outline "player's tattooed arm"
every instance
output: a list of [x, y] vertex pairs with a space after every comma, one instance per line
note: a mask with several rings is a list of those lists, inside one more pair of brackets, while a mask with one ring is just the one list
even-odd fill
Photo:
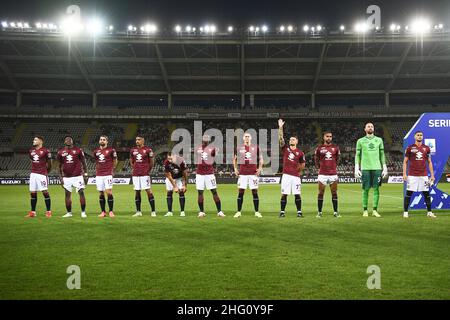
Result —
[[50, 172], [52, 168], [52, 162], [51, 158], [48, 158], [47, 161], [46, 166], [47, 164], [47, 171]]
[[316, 148], [316, 150], [314, 154], [314, 162], [316, 169], [320, 169], [319, 156], [318, 157], [319, 148]]
[[284, 138], [283, 127], [285, 123], [282, 119], [279, 119], [278, 122], [278, 128], [279, 126], [278, 133], [279, 143], [280, 147], [284, 147], [285, 143]]
[[259, 165], [256, 173], [258, 177], [261, 173], [263, 168], [264, 163], [264, 159], [262, 154], [263, 153], [259, 151]]
[[435, 179], [434, 172], [433, 164], [431, 159], [431, 155], [429, 155], [428, 160], [428, 165], [430, 173], [430, 185], [434, 184]]
[[148, 158], [149, 166], [149, 174], [150, 176], [150, 172], [151, 172], [154, 165], [154, 159], [152, 154], [153, 154], [152, 152], [151, 154]]
[[305, 168], [306, 163], [304, 161], [303, 163], [299, 163], [299, 167], [298, 165], [300, 175], [304, 174], [303, 173], [303, 171]]
[[81, 162], [84, 174], [86, 177], [88, 174], [88, 170], [86, 158], [84, 155], [83, 151], [82, 153]]
[[187, 168], [185, 168], [182, 172], [182, 176], [183, 184], [182, 191], [185, 192], [187, 191], [187, 186], [189, 173]]
[[237, 159], [237, 155], [235, 154], [233, 158], [233, 162], [234, 172], [236, 176], [239, 176], [238, 166], [237, 161], [238, 163]]

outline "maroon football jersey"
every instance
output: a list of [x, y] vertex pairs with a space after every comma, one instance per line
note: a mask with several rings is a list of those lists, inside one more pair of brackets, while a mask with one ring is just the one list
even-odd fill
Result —
[[427, 176], [427, 164], [430, 154], [430, 149], [428, 146], [424, 145], [417, 146], [416, 144], [411, 144], [413, 145], [408, 146], [405, 152], [405, 156], [409, 158], [409, 164], [408, 175], [413, 176]]
[[239, 175], [255, 175], [257, 170], [258, 162], [260, 154], [259, 145], [252, 145], [248, 146], [244, 144], [237, 148], [237, 159], [239, 166]]
[[338, 146], [334, 144], [326, 145], [328, 144], [322, 144], [317, 147], [315, 153], [316, 161], [318, 161], [320, 165], [319, 172], [320, 175], [337, 175], [337, 163], [340, 155], [340, 151]]
[[69, 147], [64, 147], [58, 151], [57, 155], [57, 159], [62, 165], [63, 177], [75, 177], [79, 176], [83, 174], [82, 163], [84, 161], [85, 157], [83, 150], [77, 147], [67, 148]]
[[118, 158], [117, 157], [117, 154], [115, 149], [111, 147], [107, 147], [103, 149], [99, 148], [98, 148], [94, 150], [93, 154], [96, 161], [96, 175], [99, 176], [104, 176], [113, 175], [114, 163], [114, 159]]
[[283, 148], [283, 169], [282, 173], [284, 174], [288, 174], [290, 175], [299, 177], [300, 175], [298, 168], [298, 164], [305, 163], [305, 156], [303, 152], [298, 148], [296, 148], [292, 150], [291, 149], [289, 145], [285, 145]]
[[48, 175], [47, 164], [47, 160], [51, 159], [51, 154], [50, 152], [47, 148], [43, 147], [39, 148], [41, 149], [31, 148], [29, 151], [29, 156], [31, 160], [32, 164], [31, 171], [33, 173], [44, 175]]
[[195, 151], [197, 168], [197, 174], [204, 175], [214, 174], [214, 168], [213, 164], [215, 159], [216, 153], [216, 148], [213, 146], [209, 146], [211, 145], [205, 146], [201, 145], [194, 149], [196, 150]]
[[183, 175], [183, 171], [186, 170], [186, 165], [183, 158], [179, 157], [178, 156], [174, 162], [170, 162], [166, 159], [164, 162], [164, 170], [167, 174], [168, 173], [170, 172], [173, 179], [177, 179], [182, 177]]
[[151, 169], [150, 164], [150, 160], [154, 155], [152, 149], [146, 146], [140, 147], [135, 147], [130, 149], [130, 157], [134, 164], [133, 169], [132, 176], [148, 176]]

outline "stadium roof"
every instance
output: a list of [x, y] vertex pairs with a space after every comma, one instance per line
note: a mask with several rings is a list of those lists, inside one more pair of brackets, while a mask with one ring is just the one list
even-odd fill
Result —
[[422, 38], [405, 34], [372, 34], [365, 37], [349, 34], [331, 34], [306, 37], [302, 35], [272, 35], [262, 36], [216, 35], [208, 37], [172, 36], [156, 36], [141, 37], [129, 35], [109, 35], [94, 40], [89, 37], [74, 38], [70, 42], [61, 35], [51, 34], [0, 32], [0, 93], [69, 94], [132, 95], [228, 95], [343, 95], [348, 94], [363, 95], [393, 93], [450, 93], [450, 34], [446, 32], [427, 35]]

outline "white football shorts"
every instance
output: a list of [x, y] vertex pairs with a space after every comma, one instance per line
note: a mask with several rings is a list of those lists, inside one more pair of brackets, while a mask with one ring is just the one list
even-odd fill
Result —
[[132, 179], [134, 187], [134, 190], [138, 191], [141, 190], [146, 190], [151, 188], [151, 181], [150, 176], [133, 176]]
[[281, 193], [287, 195], [297, 195], [301, 194], [301, 178], [287, 174], [283, 174], [282, 176], [281, 183]]
[[[172, 184], [168, 178], [166, 178], [165, 182], [166, 186], [166, 190], [169, 191], [173, 191], [174, 188]], [[183, 182], [182, 178], [176, 178], [178, 179], [174, 179], [176, 185], [178, 189], [181, 189], [183, 186]]]
[[407, 190], [410, 191], [416, 192], [429, 191], [429, 181], [428, 176], [408, 176], [407, 181]]
[[217, 184], [216, 179], [214, 174], [206, 175], [204, 175], [196, 174], [196, 189], [199, 190], [204, 190], [205, 188], [208, 190], [215, 189], [217, 188]]
[[338, 181], [338, 175], [318, 175], [318, 182], [319, 182], [324, 185], [329, 185], [333, 184], [333, 183]]
[[43, 175], [35, 173], [31, 173], [30, 175], [29, 188], [30, 192], [43, 191], [48, 190], [48, 177], [45, 175]]
[[254, 175], [239, 175], [238, 182], [238, 188], [241, 189], [247, 189], [247, 187], [251, 190], [258, 189], [258, 184], [259, 180], [258, 176]]
[[68, 192], [72, 192], [72, 188], [75, 188], [77, 193], [78, 192], [86, 187], [84, 181], [83, 176], [77, 176], [75, 177], [63, 177], [63, 186]]
[[96, 186], [98, 191], [103, 191], [108, 190], [113, 188], [113, 179], [112, 175], [107, 175], [109, 176], [96, 176]]

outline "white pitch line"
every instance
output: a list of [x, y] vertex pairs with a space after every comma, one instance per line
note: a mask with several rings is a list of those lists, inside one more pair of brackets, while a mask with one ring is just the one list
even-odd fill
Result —
[[[395, 196], [385, 195], [380, 192], [380, 197], [387, 197], [397, 199], [403, 199], [403, 197]], [[356, 191], [345, 188], [344, 188], [341, 186], [340, 185], [339, 189], [346, 189], [344, 190], [356, 193], [360, 193], [361, 195], [361, 192], [360, 191]]]

